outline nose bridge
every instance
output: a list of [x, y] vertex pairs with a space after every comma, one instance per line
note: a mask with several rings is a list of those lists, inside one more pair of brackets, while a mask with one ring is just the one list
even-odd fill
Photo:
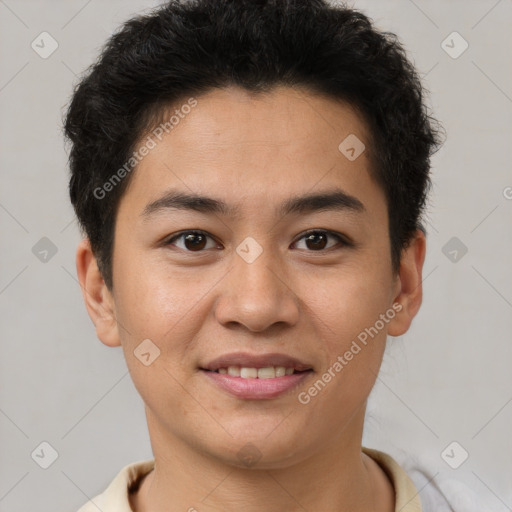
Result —
[[[235, 288], [239, 296], [264, 292], [262, 299], [272, 300], [281, 294], [281, 289], [283, 285], [282, 280], [278, 278], [279, 271], [276, 271], [280, 266], [276, 256], [272, 254], [270, 249], [263, 250], [258, 248], [255, 243], [248, 240], [239, 245], [237, 249], [237, 256], [234, 270], [238, 277], [235, 281]], [[243, 287], [238, 285], [243, 283]]]
[[286, 275], [278, 258], [278, 253], [274, 254], [268, 246], [264, 247], [252, 237], [248, 237], [239, 244], [233, 256], [233, 266], [222, 292], [221, 296], [217, 302], [216, 315], [219, 322], [224, 323], [235, 322], [243, 325], [253, 331], [263, 330], [275, 323], [281, 323], [294, 324], [298, 318], [298, 303], [297, 298], [286, 281]]

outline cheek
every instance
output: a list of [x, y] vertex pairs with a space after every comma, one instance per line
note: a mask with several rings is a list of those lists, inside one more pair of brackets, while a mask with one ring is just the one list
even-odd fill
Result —
[[193, 339], [201, 323], [197, 318], [198, 310], [193, 306], [205, 292], [200, 293], [184, 281], [166, 272], [162, 266], [147, 264], [139, 266], [132, 260], [134, 271], [120, 265], [116, 302], [116, 311], [125, 359], [134, 385], [145, 403], [153, 413], [159, 416], [161, 421], [166, 421], [179, 412], [179, 417], [184, 417], [188, 414], [186, 410], [187, 396], [183, 391], [189, 376], [181, 363], [187, 355], [187, 341]]
[[[355, 412], [359, 406], [363, 404], [375, 383], [385, 347], [387, 324], [379, 319], [389, 308], [389, 292], [386, 281], [378, 271], [360, 270], [353, 268], [337, 279], [324, 284], [322, 293], [315, 295], [312, 304], [315, 318], [322, 320], [317, 322], [324, 354], [323, 366], [318, 375], [320, 382], [305, 391], [304, 400], [311, 400], [310, 404], [319, 411], [332, 408], [332, 420], [340, 419]], [[336, 403], [336, 411], [332, 407], [332, 403]]]
[[301, 398], [301, 403], [306, 405], [308, 413], [313, 416], [318, 415], [326, 425], [338, 425], [348, 420], [365, 402], [375, 382], [381, 363], [385, 347], [387, 325], [379, 317], [389, 309], [385, 294], [369, 287], [362, 286], [358, 279], [351, 282], [345, 282], [343, 290], [333, 287], [328, 295], [332, 298], [316, 304], [315, 316], [323, 321], [317, 323], [320, 333], [322, 350], [324, 354], [322, 367], [309, 388], [304, 389]]
[[[319, 325], [325, 334], [326, 339], [330, 340], [329, 345], [331, 352], [341, 350], [361, 333], [375, 324], [380, 314], [385, 313], [390, 306], [389, 301], [391, 286], [379, 272], [366, 269], [361, 270], [353, 267], [339, 272], [337, 276], [330, 276], [333, 278], [317, 284], [316, 288], [311, 281], [308, 287], [309, 300], [307, 304], [314, 314], [313, 318], [320, 319]], [[310, 290], [316, 290], [313, 294]]]
[[[208, 313], [208, 302], [205, 297], [212, 286], [212, 282], [202, 277], [191, 278], [191, 272], [170, 271], [170, 265], [161, 262], [149, 264], [138, 266], [138, 271], [128, 272], [126, 268], [120, 274], [119, 296], [116, 305], [117, 315], [124, 354], [133, 379], [140, 393], [150, 401], [152, 392], [157, 391], [162, 382], [167, 382], [167, 391], [170, 396], [177, 397], [180, 389], [178, 382], [185, 383], [190, 376], [188, 368], [191, 349], [190, 341], [196, 339]], [[146, 368], [136, 356], [141, 353], [144, 342], [149, 348], [149, 352], [155, 351], [157, 358]], [[157, 348], [147, 341], [149, 339]], [[177, 382], [167, 372], [176, 378]]]
[[198, 302], [202, 294], [192, 283], [180, 278], [179, 272], [172, 273], [162, 264], [150, 264], [146, 262], [131, 260], [129, 269], [126, 265], [119, 264], [118, 269], [118, 281], [116, 301], [116, 311], [118, 320], [124, 324], [129, 332], [128, 337], [134, 340], [148, 338], [163, 341], [164, 336], [168, 336], [175, 326], [180, 326], [181, 321], [187, 316], [193, 313], [193, 304]]

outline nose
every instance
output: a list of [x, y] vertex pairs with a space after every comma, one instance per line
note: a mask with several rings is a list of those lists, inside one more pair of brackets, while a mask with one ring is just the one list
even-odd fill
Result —
[[250, 263], [237, 254], [234, 255], [233, 267], [222, 283], [215, 307], [215, 315], [218, 322], [228, 327], [236, 324], [241, 325], [252, 332], [262, 332], [278, 324], [292, 326], [298, 322], [300, 301], [293, 289], [293, 285], [282, 265], [273, 258], [270, 249], [263, 251], [258, 258]]

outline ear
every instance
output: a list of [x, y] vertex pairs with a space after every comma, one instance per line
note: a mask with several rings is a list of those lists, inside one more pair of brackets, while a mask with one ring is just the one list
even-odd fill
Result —
[[392, 320], [388, 323], [388, 334], [392, 336], [399, 336], [405, 333], [409, 328], [422, 303], [422, 272], [426, 251], [426, 241], [425, 234], [418, 228], [413, 239], [407, 248], [402, 251], [402, 255], [399, 272], [397, 277], [396, 292], [393, 304], [400, 304], [401, 308]]
[[76, 256], [76, 263], [77, 273], [86, 307], [89, 315], [96, 328], [97, 337], [106, 345], [112, 347], [121, 345], [120, 341], [115, 313], [113, 296], [105, 284], [90, 245], [89, 239], [85, 238], [78, 245]]

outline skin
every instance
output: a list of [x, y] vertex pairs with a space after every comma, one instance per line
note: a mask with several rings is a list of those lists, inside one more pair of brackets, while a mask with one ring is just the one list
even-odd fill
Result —
[[[366, 403], [381, 364], [387, 335], [396, 336], [406, 333], [421, 304], [425, 237], [419, 230], [403, 254], [398, 275], [392, 273], [386, 199], [382, 190], [370, 176], [370, 142], [364, 121], [351, 106], [303, 90], [280, 87], [265, 95], [254, 96], [235, 88], [217, 90], [198, 97], [198, 105], [140, 162], [120, 203], [116, 222], [113, 258], [113, 291], [106, 288], [87, 238], [78, 245], [76, 264], [85, 303], [100, 340], [110, 347], [122, 346], [134, 384], [143, 399], [156, 466], [130, 498], [134, 511], [231, 511], [281, 510], [394, 511], [394, 489], [381, 467], [360, 451]], [[260, 354], [277, 351], [306, 361], [314, 370], [300, 386], [272, 400], [245, 400], [233, 397], [210, 382], [198, 367], [222, 354], [239, 351]], [[144, 207], [170, 188], [216, 197], [241, 208], [240, 218], [178, 210], [165, 211], [146, 220], [141, 216]], [[337, 187], [362, 201], [364, 212], [329, 211], [276, 216], [275, 207], [290, 197]], [[403, 308], [306, 406], [297, 399], [346, 351], [358, 334], [375, 323], [396, 302]], [[348, 237], [356, 245], [348, 246], [329, 236], [324, 249], [307, 242], [303, 232], [313, 229], [330, 230]], [[209, 233], [201, 253], [181, 238], [165, 246], [171, 235], [195, 228]], [[147, 367], [133, 355], [135, 348], [148, 337], [159, 347], [161, 354]], [[355, 161], [349, 161], [337, 147], [351, 133], [366, 144], [366, 149]], [[264, 252], [250, 265], [236, 253], [236, 248], [248, 236], [256, 240]], [[250, 441], [262, 455], [255, 465], [247, 468], [236, 455]]]

